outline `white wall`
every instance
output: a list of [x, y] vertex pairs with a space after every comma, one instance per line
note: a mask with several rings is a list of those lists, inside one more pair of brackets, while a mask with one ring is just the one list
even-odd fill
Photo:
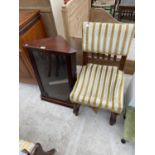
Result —
[[65, 38], [64, 26], [63, 22], [62, 13], [61, 9], [64, 3], [64, 0], [50, 0], [51, 5], [53, 13], [54, 18], [57, 31], [58, 35], [60, 35], [64, 37]]

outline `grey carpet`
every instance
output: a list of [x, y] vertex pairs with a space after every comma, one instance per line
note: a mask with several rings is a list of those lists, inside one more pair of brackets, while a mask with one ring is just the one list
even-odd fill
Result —
[[80, 115], [77, 117], [74, 116], [71, 109], [61, 106], [53, 104], [40, 100], [40, 92], [38, 86], [29, 85], [25, 84], [20, 84], [19, 90], [20, 90], [19, 98], [20, 104], [20, 123], [19, 121], [20, 132], [19, 136], [23, 139], [41, 143], [44, 149], [47, 150], [53, 148], [53, 147], [57, 149], [56, 155], [134, 155], [134, 144], [128, 143], [124, 145], [120, 142], [123, 134], [123, 120], [122, 115], [118, 117], [117, 123], [115, 126], [111, 126], [108, 124], [110, 113], [102, 110], [100, 110], [97, 114], [91, 109], [87, 107], [82, 107], [80, 110]]

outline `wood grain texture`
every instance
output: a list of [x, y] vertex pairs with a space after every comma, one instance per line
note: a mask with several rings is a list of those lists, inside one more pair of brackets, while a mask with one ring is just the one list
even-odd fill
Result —
[[22, 39], [23, 43], [33, 40], [40, 39], [44, 37], [46, 37], [46, 33], [43, 27], [43, 25], [42, 20], [41, 22], [40, 20], [36, 22], [31, 28], [32, 29], [30, 29], [21, 36], [20, 39]]
[[36, 83], [36, 81], [33, 73], [31, 73], [31, 66], [24, 51], [22, 51], [22, 54], [20, 51], [19, 56], [19, 78], [20, 82], [32, 83]]
[[35, 11], [33, 10], [28, 12], [23, 10], [21, 10], [19, 16], [19, 28], [21, 29], [22, 28], [27, 24], [36, 16], [39, 14], [39, 10]]
[[56, 36], [57, 34], [56, 28], [54, 20], [52, 11], [50, 1], [48, 0], [20, 0], [19, 3], [19, 9], [22, 10], [40, 10], [43, 21], [44, 24], [47, 32], [48, 37], [49, 36]]
[[[45, 31], [44, 28], [43, 21], [42, 23], [41, 19], [37, 18], [37, 20], [31, 24], [25, 32], [20, 35], [19, 39], [19, 78], [20, 82], [31, 83], [37, 83], [37, 82], [34, 75], [33, 69], [29, 60], [29, 58], [27, 52], [23, 46], [26, 42], [33, 40], [39, 39], [47, 36]], [[34, 18], [39, 15], [39, 11], [33, 11], [33, 14], [32, 11], [21, 11], [20, 14], [20, 23], [22, 23], [22, 29], [24, 30], [27, 26], [33, 19]], [[23, 18], [24, 21], [22, 21], [22, 16]], [[29, 16], [30, 14], [30, 19], [28, 18]]]
[[[28, 43], [24, 46], [27, 48], [35, 49], [39, 50], [43, 50], [44, 52], [48, 52], [55, 53], [53, 52], [60, 54], [60, 53], [65, 54], [77, 53], [76, 52], [76, 50], [70, 47], [67, 41], [65, 40], [64, 39], [64, 38], [60, 36], [55, 36], [57, 37], [52, 37], [48, 38], [40, 39], [29, 42], [26, 42]], [[39, 48], [41, 47], [44, 47], [44, 49]]]

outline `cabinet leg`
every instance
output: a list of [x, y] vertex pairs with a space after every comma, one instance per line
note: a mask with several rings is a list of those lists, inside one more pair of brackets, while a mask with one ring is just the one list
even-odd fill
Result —
[[126, 119], [126, 108], [123, 115], [123, 118]]

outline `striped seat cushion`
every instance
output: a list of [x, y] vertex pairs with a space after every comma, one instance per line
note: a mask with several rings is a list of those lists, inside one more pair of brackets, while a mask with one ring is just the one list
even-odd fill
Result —
[[19, 151], [21, 151], [25, 149], [26, 150], [30, 153], [31, 153], [35, 145], [34, 143], [28, 141], [20, 140], [19, 143]]
[[123, 108], [123, 93], [124, 77], [124, 73], [117, 68], [119, 67], [111, 66], [106, 66], [94, 64], [86, 64], [88, 65], [82, 67], [81, 71], [72, 91], [70, 95], [70, 100], [74, 103], [78, 103], [83, 104], [94, 107], [106, 109], [110, 110], [111, 112], [120, 113], [122, 112]]

